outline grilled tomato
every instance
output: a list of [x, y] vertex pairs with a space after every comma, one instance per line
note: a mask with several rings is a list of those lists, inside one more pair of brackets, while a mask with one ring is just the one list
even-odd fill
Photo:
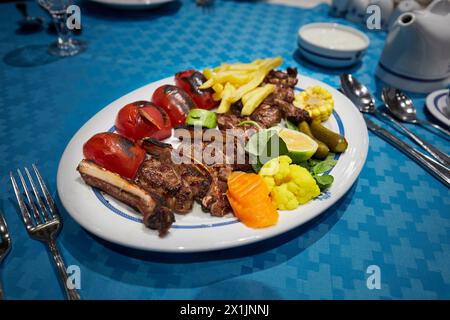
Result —
[[189, 95], [182, 89], [172, 85], [163, 85], [155, 90], [152, 97], [152, 102], [165, 110], [169, 116], [173, 126], [181, 125], [185, 123], [185, 121], [190, 109], [195, 108], [195, 104]]
[[195, 70], [185, 70], [175, 74], [175, 81], [177, 86], [185, 91], [192, 99], [196, 105], [197, 108], [206, 109], [208, 110], [217, 107], [218, 102], [214, 101], [213, 97], [214, 91], [212, 88], [204, 89], [200, 89], [200, 87], [206, 80], [205, 76], [202, 73]]
[[170, 119], [166, 112], [160, 107], [148, 101], [138, 101], [125, 105], [119, 112], [116, 118], [115, 125], [118, 133], [132, 140], [137, 141], [145, 137], [150, 137], [162, 140], [170, 137], [172, 128]]
[[85, 158], [93, 161], [99, 165], [124, 177], [131, 179], [134, 177], [138, 169], [145, 158], [145, 152], [142, 148], [132, 141], [118, 134], [109, 132], [102, 133], [99, 133], [90, 138], [83, 146], [83, 153]]

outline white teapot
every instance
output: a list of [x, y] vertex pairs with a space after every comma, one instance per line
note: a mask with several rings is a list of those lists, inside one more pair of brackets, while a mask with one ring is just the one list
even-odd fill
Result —
[[435, 0], [424, 10], [404, 13], [398, 17], [387, 37], [384, 49], [375, 74], [389, 85], [406, 90], [424, 93], [447, 87], [450, 82], [450, 0]]

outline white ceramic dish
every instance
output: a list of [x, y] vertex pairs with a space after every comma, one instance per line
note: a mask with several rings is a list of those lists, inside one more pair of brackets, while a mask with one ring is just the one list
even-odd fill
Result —
[[83, 227], [94, 234], [109, 241], [126, 246], [146, 250], [169, 252], [190, 252], [214, 250], [239, 246], [255, 242], [281, 234], [314, 218], [331, 206], [347, 192], [358, 176], [365, 162], [368, 149], [368, 137], [366, 125], [361, 115], [354, 105], [342, 94], [333, 88], [319, 81], [300, 75], [298, 87], [304, 88], [313, 85], [321, 85], [331, 92], [335, 100], [335, 111], [326, 124], [331, 129], [345, 135], [349, 145], [348, 149], [339, 157], [338, 162], [332, 171], [335, 181], [326, 194], [292, 211], [281, 211], [277, 225], [263, 229], [251, 229], [240, 223], [231, 215], [221, 218], [213, 217], [201, 211], [197, 204], [191, 213], [184, 215], [176, 215], [177, 220], [166, 237], [159, 238], [157, 232], [146, 228], [140, 221], [140, 215], [130, 208], [116, 200], [95, 190], [84, 183], [75, 169], [83, 157], [82, 150], [83, 143], [96, 133], [111, 130], [117, 113], [125, 104], [135, 101], [148, 99], [156, 88], [163, 84], [174, 83], [173, 76], [144, 86], [114, 101], [95, 115], [76, 133], [67, 146], [60, 161], [57, 177], [57, 186], [60, 199], [71, 216]]
[[313, 23], [302, 26], [298, 32], [297, 44], [302, 55], [309, 60], [320, 65], [327, 67], [348, 67], [358, 62], [362, 57], [366, 51], [370, 43], [369, 38], [361, 32], [353, 28], [335, 23]]
[[450, 102], [448, 96], [449, 89], [441, 89], [443, 90], [438, 90], [431, 93], [427, 96], [426, 101], [426, 107], [434, 117], [449, 127], [450, 127]]
[[128, 9], [135, 10], [155, 8], [158, 7], [163, 4], [174, 1], [175, 0], [89, 0], [91, 1], [120, 9]]

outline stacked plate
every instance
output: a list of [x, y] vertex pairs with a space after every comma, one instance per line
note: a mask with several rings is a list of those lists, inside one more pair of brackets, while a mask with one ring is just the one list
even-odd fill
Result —
[[163, 4], [174, 1], [175, 0], [91, 0], [91, 1], [122, 9], [147, 9], [157, 7]]

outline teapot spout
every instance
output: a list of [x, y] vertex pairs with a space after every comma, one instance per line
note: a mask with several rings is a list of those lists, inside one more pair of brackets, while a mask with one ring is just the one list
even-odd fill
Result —
[[386, 48], [385, 46], [385, 50], [390, 48], [397, 52], [402, 52], [405, 45], [407, 45], [414, 42], [415, 38], [417, 35], [417, 26], [416, 22], [417, 18], [416, 14], [413, 12], [405, 12], [398, 17], [388, 35], [386, 42], [392, 44]]
[[403, 29], [410, 28], [416, 23], [416, 15], [412, 12], [406, 12], [399, 16], [396, 22], [396, 23], [399, 27]]

